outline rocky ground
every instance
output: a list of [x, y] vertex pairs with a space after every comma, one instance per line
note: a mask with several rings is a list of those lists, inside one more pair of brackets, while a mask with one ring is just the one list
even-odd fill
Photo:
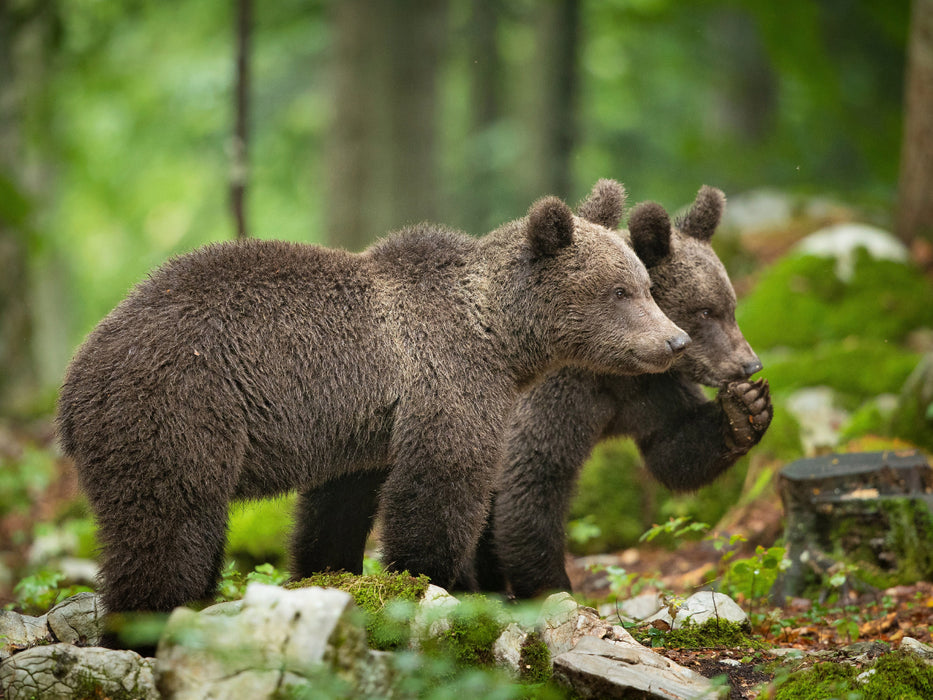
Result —
[[[848, 590], [842, 603], [823, 607], [806, 598], [791, 598], [783, 608], [741, 601], [755, 622], [751, 636], [767, 648], [655, 648], [659, 653], [677, 663], [710, 678], [726, 674], [731, 688], [729, 697], [734, 700], [759, 697], [774, 678], [776, 657], [766, 650], [775, 648], [803, 654], [797, 665], [801, 668], [823, 661], [840, 661], [861, 667], [886, 650], [897, 649], [905, 637], [933, 645], [933, 582], [920, 582], [910, 585], [863, 593]], [[641, 547], [595, 557], [573, 557], [568, 559], [568, 567], [575, 590], [591, 599], [602, 600], [611, 594], [606, 574], [593, 571], [593, 565], [624, 567], [627, 572], [660, 579], [663, 588], [681, 597], [689, 596], [717, 566], [721, 555], [707, 541], [684, 544], [675, 550]], [[749, 533], [748, 552], [758, 543], [766, 545], [773, 543], [782, 527], [780, 505], [773, 499], [765, 499], [744, 509], [730, 524], [730, 529]]]

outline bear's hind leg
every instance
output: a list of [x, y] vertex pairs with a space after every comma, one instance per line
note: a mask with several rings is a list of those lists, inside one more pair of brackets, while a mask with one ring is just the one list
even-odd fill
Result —
[[366, 471], [343, 475], [302, 493], [296, 508], [295, 525], [291, 548], [291, 574], [296, 581], [318, 572], [343, 570], [358, 574], [362, 573], [365, 544], [376, 514], [378, 493], [386, 475], [384, 471]]

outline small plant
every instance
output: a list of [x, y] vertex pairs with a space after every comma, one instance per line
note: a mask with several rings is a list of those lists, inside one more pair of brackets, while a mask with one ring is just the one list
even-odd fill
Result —
[[577, 546], [582, 547], [602, 535], [602, 528], [596, 523], [596, 519], [593, 514], [589, 514], [583, 517], [571, 520], [567, 523], [567, 536], [570, 541]]
[[650, 542], [662, 534], [668, 534], [675, 540], [679, 540], [691, 533], [699, 533], [708, 531], [710, 527], [708, 524], [700, 522], [691, 522], [690, 517], [679, 517], [677, 518], [670, 518], [666, 523], [659, 525], [654, 525], [641, 535], [639, 541], [646, 542]]
[[80, 592], [85, 592], [93, 590], [89, 586], [75, 585], [62, 587], [58, 586], [65, 578], [64, 574], [58, 572], [43, 570], [24, 578], [17, 583], [13, 590], [15, 601], [7, 605], [6, 609], [19, 609], [25, 613], [34, 615], [43, 614], [60, 602]]
[[729, 563], [722, 579], [722, 585], [724, 592], [734, 597], [741, 596], [751, 602], [767, 597], [779, 574], [789, 566], [785, 548], [780, 546], [775, 546], [767, 549], [759, 545], [752, 557], [735, 560]]
[[605, 572], [609, 584], [610, 592], [609, 599], [619, 601], [638, 595], [646, 588], [653, 587], [661, 590], [663, 585], [660, 579], [642, 575], [636, 572], [629, 572], [623, 567], [599, 564], [591, 564], [587, 569], [593, 573]]
[[288, 579], [288, 575], [275, 568], [272, 564], [266, 563], [256, 566], [254, 570], [243, 576], [236, 568], [236, 563], [230, 559], [226, 564], [221, 574], [221, 578], [215, 600], [219, 602], [235, 600], [242, 598], [248, 585], [253, 582], [274, 585], [281, 585]]

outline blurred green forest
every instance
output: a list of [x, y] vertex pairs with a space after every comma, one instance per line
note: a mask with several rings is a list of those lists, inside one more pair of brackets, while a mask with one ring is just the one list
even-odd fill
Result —
[[[674, 210], [688, 202], [702, 183], [718, 186], [730, 196], [764, 186], [839, 197], [890, 220], [894, 208], [902, 133], [905, 56], [910, 4], [841, 0], [770, 2], [619, 0], [599, 2], [464, 1], [342, 3], [285, 1], [255, 5], [251, 27], [248, 204], [248, 230], [254, 235], [359, 248], [393, 228], [422, 219], [439, 220], [477, 235], [524, 213], [534, 199], [549, 192], [577, 201], [600, 176], [625, 182], [634, 202], [652, 198]], [[0, 5], [0, 241], [5, 259], [2, 287], [4, 386], [18, 384], [15, 400], [5, 391], [7, 409], [49, 410], [66, 361], [85, 334], [147, 271], [173, 254], [234, 235], [229, 205], [235, 80], [235, 3], [182, 0], [171, 3], [89, 0], [4, 0]]]
[[[749, 238], [756, 214], [735, 222], [715, 240], [743, 298], [739, 319], [770, 369], [777, 405], [799, 386], [830, 385], [860, 422], [847, 437], [878, 433], [922, 443], [926, 403], [909, 430], [895, 431], [873, 399], [878, 393], [896, 394], [929, 347], [915, 333], [931, 326], [929, 217], [910, 225], [931, 199], [931, 136], [905, 123], [907, 103], [915, 115], [933, 114], [933, 87], [909, 99], [912, 27], [925, 56], [931, 56], [930, 33], [931, 0], [876, 2], [861, 0], [696, 0], [502, 0], [208, 2], [204, 0], [0, 0], [0, 422], [48, 421], [65, 365], [86, 333], [151, 269], [175, 254], [236, 235], [230, 184], [245, 174], [248, 234], [360, 249], [389, 230], [427, 218], [479, 235], [525, 212], [534, 199], [552, 192], [575, 204], [601, 176], [624, 181], [633, 202], [654, 199], [674, 213], [690, 202], [702, 183], [721, 187], [733, 203], [767, 190], [793, 203], [780, 231]], [[830, 202], [829, 210], [897, 232], [913, 256], [906, 269], [858, 268], [863, 290], [841, 283], [825, 291], [833, 266], [783, 255], [810, 229], [803, 203]], [[580, 517], [600, 507], [617, 514], [644, 508], [644, 520], [685, 511], [685, 500], [637, 497], [637, 460], [630, 447], [609, 445], [594, 457], [594, 494], [629, 493], [622, 503], [599, 497], [578, 507]], [[34, 500], [54, 482], [50, 458], [32, 447], [3, 453], [9, 503], [0, 498], [0, 517], [16, 511], [17, 499]], [[236, 162], [237, 16], [251, 6], [248, 38], [247, 163]], [[794, 419], [779, 410], [762, 453], [782, 462], [803, 454]], [[757, 483], [745, 465], [708, 501], [695, 501], [695, 516], [714, 521], [728, 499]], [[244, 546], [258, 561], [265, 556], [255, 523], [282, 519], [246, 513]], [[622, 537], [600, 541], [613, 547], [641, 531], [641, 521]], [[842, 299], [852, 299], [840, 323], [830, 323]], [[886, 324], [877, 332], [865, 332], [876, 316]], [[794, 328], [793, 343], [782, 343], [780, 333]], [[633, 477], [617, 485], [610, 480], [624, 471]], [[883, 291], [887, 306], [871, 307]]]

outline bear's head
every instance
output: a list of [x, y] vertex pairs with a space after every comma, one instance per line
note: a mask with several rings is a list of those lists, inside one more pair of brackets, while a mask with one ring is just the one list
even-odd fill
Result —
[[[690, 337], [663, 314], [650, 293], [650, 279], [640, 254], [649, 259], [656, 250], [670, 252], [655, 240], [646, 251], [635, 251], [619, 233], [587, 218], [574, 216], [569, 207], [557, 197], [547, 197], [534, 204], [519, 225], [524, 228], [524, 263], [532, 281], [529, 291], [534, 300], [528, 305], [539, 315], [555, 361], [584, 367], [595, 371], [625, 374], [665, 372], [690, 343]], [[602, 211], [622, 210], [624, 193], [606, 188], [598, 207]], [[610, 224], [611, 215], [603, 219]]]
[[[736, 296], [726, 271], [710, 244], [711, 238], [720, 222], [725, 204], [725, 196], [720, 190], [704, 185], [686, 215], [672, 227], [669, 216], [659, 204], [651, 202], [642, 203], [632, 211], [628, 224], [632, 244], [644, 261], [650, 275], [652, 294], [663, 312], [691, 336], [693, 342], [676, 366], [677, 370], [694, 381], [711, 386], [720, 386], [731, 381], [743, 380], [762, 369], [762, 364], [744, 337], [735, 320]], [[609, 211], [615, 217], [616, 207], [596, 205], [607, 197], [595, 189], [579, 210], [589, 218], [605, 222]]]

